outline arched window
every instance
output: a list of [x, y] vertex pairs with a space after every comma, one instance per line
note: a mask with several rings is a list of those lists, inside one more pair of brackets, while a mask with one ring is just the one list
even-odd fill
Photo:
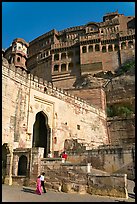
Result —
[[66, 71], [66, 64], [62, 64], [61, 67], [61, 71]]
[[82, 53], [86, 53], [87, 51], [87, 50], [86, 46], [83, 46], [82, 49]]
[[133, 41], [129, 41], [128, 43], [128, 47], [131, 48], [133, 48]]
[[55, 54], [54, 56], [54, 60], [59, 60], [59, 54]]
[[61, 59], [66, 59], [66, 53], [62, 53], [61, 55]]
[[126, 48], [126, 44], [127, 43], [123, 42], [121, 44], [121, 49], [125, 49]]
[[100, 48], [98, 44], [96, 44], [95, 47], [95, 51], [100, 51]]
[[113, 51], [112, 45], [109, 45], [108, 48], [109, 53], [110, 52]]
[[54, 65], [54, 71], [59, 71], [59, 65]]
[[102, 46], [102, 51], [103, 53], [106, 52], [106, 46]]
[[88, 48], [89, 53], [90, 52], [93, 52], [93, 46], [91, 44]]

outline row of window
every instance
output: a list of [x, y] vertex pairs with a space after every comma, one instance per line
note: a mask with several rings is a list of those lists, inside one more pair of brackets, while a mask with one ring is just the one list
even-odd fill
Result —
[[[74, 56], [74, 52], [72, 51], [67, 52], [69, 53], [61, 53], [61, 56], [58, 52], [58, 54], [54, 54], [54, 61], [61, 60], [68, 58], [72, 58]], [[93, 50], [97, 51], [101, 51], [100, 49], [100, 45], [98, 44], [97, 43], [94, 47], [94, 45], [84, 46], [82, 48], [82, 53], [91, 52], [95, 51]], [[108, 44], [108, 52], [115, 51], [119, 50], [119, 45], [117, 44], [114, 45], [114, 49], [112, 44], [111, 43], [109, 46]], [[45, 52], [40, 54], [40, 59], [49, 56], [50, 52], [48, 51]], [[102, 52], [107, 52], [107, 50], [106, 45], [103, 45], [102, 47]], [[133, 45], [133, 41], [130, 41], [127, 43], [129, 48], [131, 48]], [[126, 46], [126, 42], [122, 42], [121, 45], [121, 49], [124, 49]], [[79, 50], [76, 50], [75, 53], [76, 56], [79, 55]]]
[[[67, 71], [67, 64], [61, 64], [61, 71]], [[55, 64], [57, 65], [54, 65], [54, 70], [52, 71], [58, 72], [59, 70], [59, 65]], [[71, 71], [73, 67], [73, 63], [69, 63], [68, 66], [68, 72], [70, 69]]]
[[[91, 52], [93, 52], [93, 45], [89, 45], [88, 48], [85, 46], [82, 47], [82, 53]], [[108, 52], [113, 51], [115, 51], [119, 50], [119, 45], [115, 44], [114, 46], [114, 50], [113, 49], [113, 45], [108, 45]], [[101, 51], [100, 49], [100, 45], [98, 44], [96, 44], [95, 47], [95, 51]], [[122, 42], [121, 45], [121, 49], [124, 49], [126, 46], [126, 42]], [[130, 49], [133, 45], [133, 41], [129, 41], [128, 44], [128, 46]], [[102, 46], [102, 51], [102, 52], [106, 52], [107, 50], [106, 45]]]
[[[74, 56], [74, 52], [72, 51], [67, 52], [69, 53], [61, 53], [61, 60], [64, 59], [66, 59], [68, 56], [68, 58], [72, 58]], [[47, 51], [45, 52], [40, 54], [39, 56], [40, 58], [44, 58], [50, 55], [48, 54], [51, 52]], [[54, 60], [59, 60], [59, 54], [55, 54], [54, 56]], [[75, 53], [76, 56], [79, 55], [79, 50], [76, 50]]]
[[39, 43], [39, 46], [42, 47], [43, 47], [53, 42], [53, 39], [50, 38], [45, 41]]

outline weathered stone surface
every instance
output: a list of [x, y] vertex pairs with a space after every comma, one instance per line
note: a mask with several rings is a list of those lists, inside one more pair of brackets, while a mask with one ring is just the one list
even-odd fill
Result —
[[[130, 77], [126, 76], [111, 80], [113, 76], [112, 72], [127, 60], [134, 58], [135, 52], [135, 33], [134, 26], [128, 28], [128, 18], [115, 12], [115, 14], [120, 20], [120, 33], [111, 31], [105, 36], [108, 21], [105, 22], [106, 15], [103, 19], [103, 25], [97, 23], [97, 27], [101, 25], [100, 30], [95, 30], [93, 25], [88, 25], [70, 29], [65, 31], [65, 36], [62, 35], [64, 31], [58, 32], [53, 30], [43, 36], [44, 43], [46, 42], [46, 51], [41, 50], [41, 46], [39, 46], [39, 38], [35, 39], [30, 45], [29, 50], [29, 58], [26, 65], [28, 43], [19, 38], [15, 40], [12, 45], [16, 44], [17, 49], [14, 56], [12, 46], [4, 53], [8, 61], [3, 58], [2, 75], [2, 143], [12, 147], [9, 155], [7, 161], [3, 159], [6, 164], [5, 168], [7, 176], [4, 180], [10, 184], [26, 182], [24, 176], [29, 177], [32, 182], [45, 168], [45, 163], [41, 160], [47, 156], [49, 151], [57, 158], [66, 147], [72, 152], [80, 153], [112, 143], [116, 144], [123, 140], [123, 144], [130, 139], [130, 144], [133, 144], [135, 137], [133, 133], [134, 129], [134, 117], [121, 124], [118, 120], [106, 122], [106, 104], [123, 102], [124, 96], [128, 102], [134, 106], [134, 72], [130, 73]], [[84, 187], [86, 178], [82, 175], [81, 179], [78, 177], [82, 170], [75, 167], [76, 172], [72, 172], [72, 167], [66, 175], [72, 183], [65, 182], [64, 190], [68, 191], [84, 192]], [[115, 171], [119, 165], [117, 161], [119, 157], [123, 164], [122, 168], [125, 168], [121, 152], [116, 154], [116, 162], [109, 166], [113, 157], [115, 160], [115, 155], [108, 157], [108, 149], [101, 158], [99, 151], [98, 161], [93, 163], [104, 169], [107, 168], [111, 171]], [[60, 168], [62, 174], [56, 173], [57, 178], [53, 181], [53, 188], [57, 189], [61, 187], [57, 179], [63, 180], [65, 173], [64, 169]], [[111, 79], [110, 81], [102, 79], [97, 79], [91, 76], [100, 71], [108, 72], [102, 77]], [[89, 157], [82, 159], [85, 163], [95, 161], [95, 157], [90, 158]], [[121, 127], [125, 126], [132, 134], [127, 131], [127, 136], [123, 135]], [[104, 90], [106, 83], [108, 88], [107, 99]], [[54, 170], [58, 170], [60, 164], [53, 165]], [[126, 161], [130, 161], [131, 155], [127, 156]], [[24, 72], [27, 68], [32, 73]], [[95, 191], [100, 194], [95, 184]], [[70, 46], [72, 50], [71, 54], [68, 50]], [[58, 54], [54, 53], [55, 49], [58, 50]], [[48, 171], [54, 172], [50, 167]], [[112, 189], [120, 191], [117, 187]], [[110, 18], [110, 23], [115, 23]], [[104, 194], [109, 192], [104, 189]], [[129, 18], [133, 22], [134, 17]], [[59, 70], [55, 70], [57, 64]], [[21, 51], [17, 50], [20, 45]], [[59, 60], [58, 65], [55, 60]], [[71, 59], [74, 63], [69, 63]], [[63, 89], [68, 89], [65, 93]], [[124, 128], [124, 133], [126, 132], [126, 128]], [[115, 43], [119, 40], [119, 44]], [[47, 82], [43, 82], [46, 78]]]

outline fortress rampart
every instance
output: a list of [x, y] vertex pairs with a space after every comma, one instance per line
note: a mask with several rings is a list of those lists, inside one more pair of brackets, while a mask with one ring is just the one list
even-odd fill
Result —
[[40, 78], [32, 74], [28, 73], [20, 68], [17, 68], [13, 65], [8, 65], [8, 63], [2, 67], [2, 73], [9, 78], [18, 82], [29, 88], [31, 88], [43, 93], [56, 97], [62, 100], [70, 103], [74, 105], [74, 104], [78, 106], [81, 110], [84, 109], [100, 115], [100, 117], [105, 117], [105, 113], [106, 114], [103, 110], [98, 108], [84, 100], [69, 93], [68, 92], [58, 88], [54, 86], [53, 85], [52, 83], [48, 82], [42, 78]]
[[[114, 71], [125, 62], [134, 58], [135, 54], [135, 32], [134, 17], [127, 17], [117, 12], [106, 14], [103, 18], [103, 22], [98, 23], [94, 22], [90, 22], [83, 26], [78, 26], [65, 29], [61, 31], [52, 30], [40, 36], [29, 43], [19, 37], [13, 41], [12, 46], [3, 53], [5, 58], [2, 58], [2, 144], [3, 158], [2, 158], [5, 181], [11, 185], [14, 177], [18, 178], [35, 176], [39, 174], [41, 169], [41, 159], [48, 157], [50, 151], [55, 157], [59, 157], [60, 153], [64, 150], [69, 141], [71, 146], [75, 147], [75, 139], [80, 150], [99, 150], [98, 148], [104, 146], [104, 148], [112, 143], [119, 144], [120, 139], [128, 141], [134, 142], [134, 135], [126, 136], [128, 135], [117, 136], [117, 132], [115, 127], [119, 126], [119, 133], [123, 128], [123, 121], [116, 120], [112, 122], [111, 119], [107, 121], [106, 108], [106, 96], [104, 91], [100, 85], [88, 88], [74, 88], [75, 81], [84, 75], [89, 74], [94, 74], [101, 71]], [[114, 157], [107, 153], [113, 153], [105, 149], [99, 165], [103, 164], [102, 168], [112, 169], [109, 164]], [[127, 121], [131, 123], [129, 131], [134, 131], [134, 117]], [[91, 157], [91, 161], [93, 162], [100, 157], [100, 153], [96, 152], [99, 156]], [[126, 126], [127, 122], [124, 122], [124, 132], [126, 132]], [[114, 96], [110, 94], [109, 98], [111, 102]], [[108, 163], [105, 163], [109, 157]], [[106, 159], [104, 155], [108, 155]]]

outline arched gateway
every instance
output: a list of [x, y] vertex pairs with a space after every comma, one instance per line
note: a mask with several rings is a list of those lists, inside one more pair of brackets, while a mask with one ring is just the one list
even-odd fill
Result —
[[33, 138], [32, 147], [43, 147], [44, 149], [44, 157], [47, 157], [48, 153], [50, 150], [50, 128], [48, 124], [48, 118], [46, 114], [43, 111], [36, 113], [36, 117], [35, 122], [33, 126]]

